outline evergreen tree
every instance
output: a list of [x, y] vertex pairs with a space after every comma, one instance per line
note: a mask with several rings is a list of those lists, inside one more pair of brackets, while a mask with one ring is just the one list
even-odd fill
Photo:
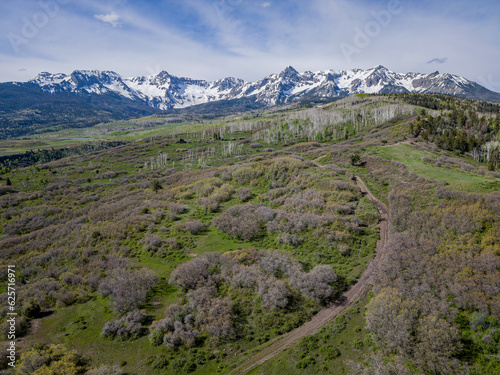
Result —
[[157, 194], [159, 190], [161, 190], [163, 188], [159, 180], [155, 179], [154, 179], [151, 184], [151, 187], [153, 191]]

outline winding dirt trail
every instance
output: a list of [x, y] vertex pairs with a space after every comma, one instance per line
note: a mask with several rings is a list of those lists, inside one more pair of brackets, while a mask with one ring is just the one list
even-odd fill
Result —
[[[338, 301], [323, 309], [308, 322], [283, 336], [266, 348], [230, 372], [229, 375], [240, 375], [269, 360], [287, 348], [291, 347], [303, 337], [317, 333], [321, 328], [331, 321], [347, 308], [355, 301], [363, 296], [370, 288], [374, 271], [380, 263], [386, 245], [388, 240], [388, 208], [372, 194], [361, 179], [356, 176], [355, 179], [357, 184], [361, 190], [377, 208], [380, 214], [380, 220], [378, 225], [380, 228], [380, 236], [376, 248], [376, 256], [369, 264], [366, 270], [354, 285], [340, 297]], [[312, 162], [319, 167], [324, 168], [317, 161], [326, 156], [322, 156]]]

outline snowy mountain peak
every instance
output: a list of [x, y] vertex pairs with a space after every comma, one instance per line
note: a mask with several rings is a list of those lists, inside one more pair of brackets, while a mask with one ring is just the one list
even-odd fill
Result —
[[298, 76], [299, 74], [300, 73], [291, 66], [289, 66], [283, 70], [279, 75], [280, 77], [285, 78], [293, 78]]
[[379, 65], [375, 67], [370, 70], [377, 71], [381, 71], [390, 72], [388, 71], [390, 70], [385, 67], [381, 65]]
[[176, 77], [163, 70], [155, 75], [123, 78], [114, 71], [78, 70], [69, 75], [43, 72], [28, 83], [37, 85], [44, 91], [54, 94], [68, 92], [93, 95], [114, 94], [163, 110], [186, 107], [223, 100], [253, 98], [256, 102], [266, 105], [284, 103], [307, 97], [324, 98], [338, 98], [359, 93], [438, 93], [462, 96], [486, 100], [500, 101], [500, 94], [494, 93], [477, 84], [466, 79], [452, 74], [435, 72], [430, 74], [412, 73], [402, 74], [394, 72], [381, 65], [368, 69], [354, 69], [343, 71], [332, 70], [300, 73], [290, 65], [278, 74], [272, 74], [256, 82], [246, 82], [237, 78], [230, 77], [212, 81], [198, 80]]

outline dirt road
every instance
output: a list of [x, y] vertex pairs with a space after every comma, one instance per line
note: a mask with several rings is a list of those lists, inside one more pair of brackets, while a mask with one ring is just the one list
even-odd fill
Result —
[[[238, 375], [243, 374], [255, 367], [267, 361], [275, 356], [285, 349], [290, 347], [303, 337], [307, 335], [315, 334], [321, 328], [340, 314], [343, 310], [347, 308], [355, 301], [364, 295], [369, 289], [371, 285], [371, 280], [374, 270], [380, 262], [385, 247], [388, 239], [388, 211], [386, 206], [381, 202], [369, 191], [364, 183], [359, 177], [355, 177], [357, 184], [361, 190], [377, 208], [380, 214], [380, 219], [379, 223], [380, 231], [380, 237], [377, 243], [375, 258], [371, 261], [366, 270], [356, 283], [347, 291], [341, 296], [337, 302], [323, 309], [308, 322], [294, 330], [284, 335], [268, 347], [255, 355], [247, 361], [239, 366], [229, 373], [231, 375]], [[323, 157], [321, 157], [313, 161], [318, 167], [324, 167], [316, 162]]]

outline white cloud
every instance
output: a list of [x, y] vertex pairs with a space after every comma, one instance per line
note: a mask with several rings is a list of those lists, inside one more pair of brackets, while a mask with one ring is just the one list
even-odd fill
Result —
[[427, 64], [443, 64], [447, 62], [448, 60], [448, 58], [446, 57], [444, 58], [435, 58], [427, 62]]
[[[367, 7], [365, 2], [350, 0], [289, 0], [285, 6], [279, 2], [270, 0], [237, 1], [175, 0], [196, 24], [196, 28], [182, 27], [182, 23], [168, 22], [160, 14], [152, 15], [129, 2], [123, 2], [118, 9], [118, 0], [113, 0], [113, 9], [100, 0], [82, 0], [83, 11], [76, 12], [70, 7], [61, 8], [60, 15], [51, 19], [50, 23], [24, 46], [21, 54], [15, 55], [6, 41], [0, 41], [0, 81], [28, 80], [41, 71], [70, 73], [73, 69], [90, 69], [113, 70], [125, 76], [146, 75], [164, 69], [174, 75], [213, 80], [232, 75], [247, 80], [256, 80], [291, 65], [300, 71], [329, 69], [368, 68], [381, 64], [392, 70], [405, 73], [410, 71], [428, 73], [436, 69], [436, 65], [427, 64], [430, 58], [447, 58], [446, 72], [457, 74], [479, 82], [496, 91], [500, 91], [498, 63], [500, 57], [498, 28], [495, 19], [464, 19], [457, 16], [444, 16], [441, 11], [431, 15], [427, 9], [413, 7], [406, 3], [401, 13], [394, 16], [359, 54], [354, 54], [351, 62], [346, 61], [339, 46], [343, 42], [352, 43], [356, 33], [355, 28], [364, 29], [366, 25], [374, 20], [374, 12], [380, 13], [386, 9], [386, 3], [371, 4]], [[5, 35], [12, 30], [20, 33], [22, 17], [32, 13], [20, 13], [13, 17], [17, 23], [0, 23], [0, 33]], [[95, 18], [116, 28], [111, 33], [108, 27], [95, 27]], [[2, 18], [2, 4], [0, 4], [0, 21], [9, 22], [9, 17]], [[221, 15], [215, 5], [226, 4]], [[268, 2], [273, 5], [266, 8], [261, 5]], [[25, 67], [27, 71], [18, 71], [19, 67]], [[118, 24], [128, 25], [119, 29]]]
[[260, 7], [267, 8], [271, 6], [271, 3], [269, 2], [263, 2], [258, 5], [262, 6]]
[[109, 23], [112, 27], [116, 27], [120, 25], [120, 17], [116, 12], [112, 11], [111, 13], [107, 14], [97, 14], [93, 17], [105, 23]]

